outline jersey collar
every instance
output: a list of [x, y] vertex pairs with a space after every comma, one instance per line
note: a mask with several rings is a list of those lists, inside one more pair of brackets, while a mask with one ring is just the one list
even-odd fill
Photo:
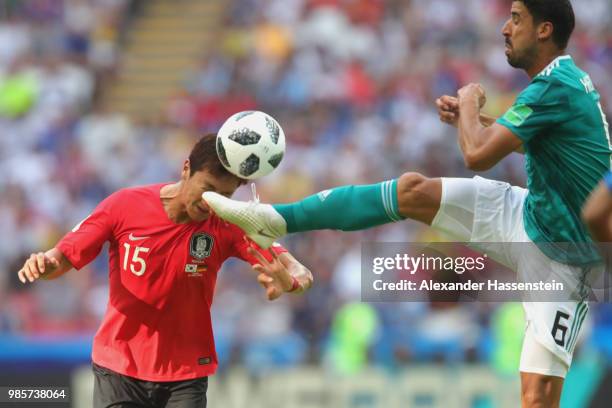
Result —
[[543, 75], [544, 76], [550, 76], [551, 73], [553, 69], [559, 67], [561, 61], [566, 60], [572, 60], [572, 59], [571, 55], [561, 55], [556, 58], [545, 68], [535, 77]]

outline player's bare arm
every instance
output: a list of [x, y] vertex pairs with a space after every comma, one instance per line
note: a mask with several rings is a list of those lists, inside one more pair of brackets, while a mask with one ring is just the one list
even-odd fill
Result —
[[[435, 101], [438, 110], [438, 114], [441, 122], [446, 123], [454, 127], [458, 127], [459, 115], [459, 102], [457, 97], [447, 95], [443, 95]], [[495, 124], [497, 120], [497, 118], [482, 112], [480, 112], [479, 117], [480, 124], [484, 127], [489, 127]], [[521, 145], [514, 151], [517, 153], [524, 154], [523, 146]]]
[[19, 280], [23, 283], [32, 282], [38, 279], [48, 280], [57, 278], [72, 269], [73, 265], [68, 260], [57, 248], [53, 248], [45, 252], [32, 253], [18, 273]]
[[597, 188], [592, 192], [583, 209], [582, 214], [584, 220], [589, 228], [594, 239], [601, 242], [612, 242], [612, 196], [605, 182], [601, 182]]
[[257, 280], [266, 290], [267, 300], [275, 300], [284, 293], [301, 293], [310, 288], [313, 281], [313, 276], [309, 269], [304, 266], [289, 253], [276, 254], [273, 249], [268, 250], [272, 257], [271, 261], [266, 260], [259, 252], [252, 248], [248, 249], [249, 254], [258, 259], [259, 263], [252, 266], [253, 270], [258, 272]]
[[458, 128], [459, 138], [459, 144], [463, 154], [466, 167], [475, 171], [481, 171], [488, 170], [508, 155], [522, 146], [521, 140], [505, 127], [496, 123], [486, 127], [480, 121], [480, 110], [486, 101], [484, 89], [479, 84], [469, 84], [458, 91], [459, 109]]

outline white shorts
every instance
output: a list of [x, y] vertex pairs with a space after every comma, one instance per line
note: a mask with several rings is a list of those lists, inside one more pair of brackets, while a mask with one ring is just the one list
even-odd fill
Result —
[[[503, 244], [521, 242], [532, 243], [525, 230], [523, 222], [523, 206], [527, 193], [526, 189], [476, 176], [472, 179], [462, 178], [442, 178], [442, 195], [440, 208], [431, 226], [461, 242], [469, 242], [471, 247], [484, 252], [521, 275], [533, 271], [555, 271], [548, 276], [565, 281], [565, 287], [572, 288], [583, 287], [585, 268], [562, 264], [547, 257], [534, 245], [519, 246]], [[527, 323], [520, 365], [520, 371], [561, 377], [565, 377], [570, 366], [575, 345], [588, 309], [582, 291], [567, 296], [568, 301], [554, 302], [523, 302]]]

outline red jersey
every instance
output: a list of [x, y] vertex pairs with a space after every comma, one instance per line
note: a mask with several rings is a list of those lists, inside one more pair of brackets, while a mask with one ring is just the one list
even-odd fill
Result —
[[[109, 242], [109, 273], [110, 299], [101, 325], [93, 340], [92, 362], [124, 375], [148, 381], [177, 381], [212, 375], [217, 366], [210, 312], [218, 270], [227, 258], [234, 256], [253, 264], [259, 262], [247, 253], [248, 246], [243, 231], [213, 215], [203, 222], [182, 224], [176, 224], [169, 219], [160, 199], [160, 190], [163, 184], [119, 190], [100, 203], [93, 213], [63, 238], [57, 246], [76, 269], [82, 268], [97, 256], [105, 242]], [[277, 253], [287, 252], [281, 247], [274, 247]], [[270, 259], [269, 254], [261, 252]]]

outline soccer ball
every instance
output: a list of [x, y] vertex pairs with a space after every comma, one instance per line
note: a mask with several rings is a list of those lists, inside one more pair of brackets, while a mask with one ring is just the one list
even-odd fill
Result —
[[285, 150], [285, 137], [282, 129], [276, 120], [266, 113], [258, 111], [244, 111], [235, 114], [225, 121], [217, 133], [216, 148], [220, 161], [229, 172], [241, 178], [248, 179], [254, 179], [262, 177], [270, 173], [281, 163]]

